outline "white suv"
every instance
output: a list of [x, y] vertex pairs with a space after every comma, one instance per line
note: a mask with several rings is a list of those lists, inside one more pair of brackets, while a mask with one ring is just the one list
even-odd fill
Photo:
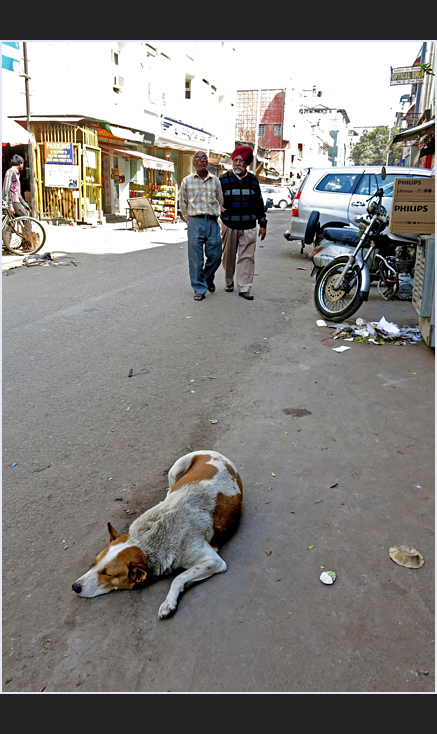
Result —
[[264, 202], [265, 205], [268, 198], [272, 199], [273, 203], [273, 206], [278, 207], [284, 209], [289, 206], [292, 202], [292, 197], [289, 188], [285, 186], [278, 186], [261, 184], [260, 187]]
[[356, 229], [355, 216], [366, 215], [366, 207], [369, 199], [380, 186], [384, 189], [383, 205], [390, 215], [393, 194], [394, 178], [399, 177], [426, 177], [434, 175], [431, 170], [419, 168], [407, 168], [395, 166], [386, 166], [386, 177], [384, 182], [381, 177], [381, 166], [353, 166], [349, 167], [310, 168], [293, 201], [290, 226], [283, 236], [290, 241], [299, 239], [302, 243], [301, 253], [305, 244], [305, 232], [309, 217], [314, 210], [320, 213], [319, 227], [340, 227], [351, 226]]

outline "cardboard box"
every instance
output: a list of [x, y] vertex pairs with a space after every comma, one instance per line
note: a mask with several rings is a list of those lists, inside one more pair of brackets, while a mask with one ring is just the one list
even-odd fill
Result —
[[403, 178], [397, 177], [394, 181], [393, 199], [390, 216], [389, 232], [395, 234], [409, 233], [422, 234], [433, 234], [435, 230], [435, 177], [417, 178]]

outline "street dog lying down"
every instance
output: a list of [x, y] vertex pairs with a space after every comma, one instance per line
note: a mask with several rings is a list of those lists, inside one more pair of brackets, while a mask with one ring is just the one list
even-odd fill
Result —
[[96, 558], [90, 570], [73, 583], [72, 588], [81, 597], [92, 598], [109, 592], [115, 589], [134, 589], [145, 583], [147, 578], [169, 574], [178, 569], [187, 569], [174, 578], [167, 597], [160, 607], [158, 614], [159, 619], [169, 617], [176, 609], [179, 596], [188, 586], [216, 574], [226, 571], [227, 565], [216, 551], [235, 530], [240, 516], [243, 489], [241, 479], [235, 466], [229, 459], [214, 451], [196, 451], [188, 454], [178, 459], [168, 473], [169, 487], [165, 500], [145, 512], [131, 524], [128, 534], [122, 536], [108, 523], [110, 543]]

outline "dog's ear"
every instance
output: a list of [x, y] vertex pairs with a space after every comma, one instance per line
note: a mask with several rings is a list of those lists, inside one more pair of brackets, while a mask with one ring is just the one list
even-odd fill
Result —
[[119, 537], [120, 537], [120, 533], [117, 532], [112, 526], [110, 522], [108, 522], [107, 525], [110, 537], [111, 542]]
[[139, 547], [128, 549], [134, 552], [134, 556], [132, 558], [129, 562], [128, 567], [128, 573], [129, 579], [133, 582], [138, 584], [142, 583], [146, 580], [147, 574], [147, 561], [145, 555]]
[[128, 573], [130, 581], [135, 582], [133, 583], [139, 584], [145, 582], [147, 575], [147, 569], [141, 566], [134, 562], [129, 563], [129, 573]]

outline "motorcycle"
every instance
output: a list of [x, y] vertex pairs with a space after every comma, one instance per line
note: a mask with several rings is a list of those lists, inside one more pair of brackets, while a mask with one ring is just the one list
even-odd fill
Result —
[[[332, 228], [320, 229], [318, 225], [318, 212], [312, 212], [308, 222], [305, 240], [314, 241], [313, 263], [316, 259], [311, 275], [318, 269], [316, 255], [318, 251], [328, 261], [316, 274], [314, 298], [317, 311], [328, 320], [339, 322], [353, 315], [368, 298], [371, 282], [377, 280], [380, 295], [388, 301], [396, 297], [406, 300], [411, 300], [414, 277], [416, 250], [414, 244], [406, 240], [393, 240], [383, 233], [390, 221], [385, 207], [381, 204], [384, 193], [380, 187], [368, 201], [367, 211], [368, 217], [358, 216], [354, 218], [359, 229], [346, 228]], [[381, 173], [381, 178], [385, 180], [385, 167]], [[345, 248], [348, 254], [343, 255]]]

